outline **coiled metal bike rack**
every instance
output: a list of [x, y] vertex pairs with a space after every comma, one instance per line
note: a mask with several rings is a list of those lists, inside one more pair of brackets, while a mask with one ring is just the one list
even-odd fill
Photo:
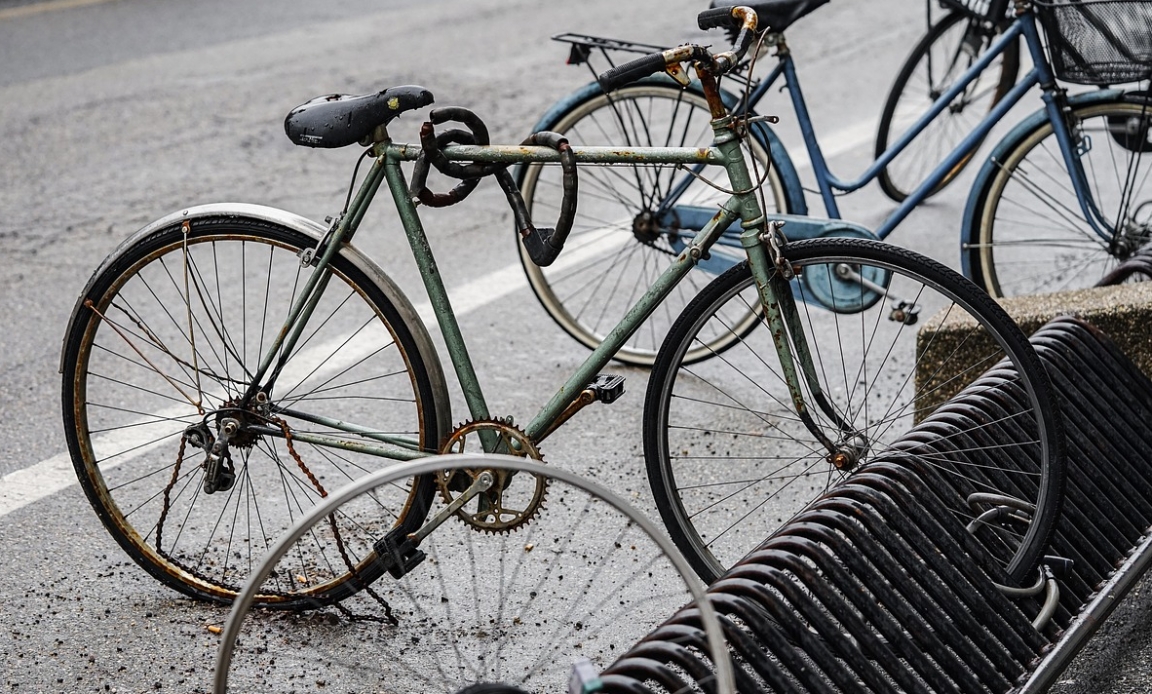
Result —
[[[1063, 510], [1049, 553], [1072, 560], [1072, 570], [1060, 578], [1059, 604], [1041, 632], [1032, 627], [1032, 617], [1043, 608], [1037, 599], [1009, 600], [994, 586], [1005, 579], [989, 552], [958, 519], [967, 492], [953, 488], [947, 476], [907, 455], [869, 464], [784, 527], [708, 590], [737, 660], [738, 691], [821, 692], [1037, 692], [1046, 690], [1147, 567], [1152, 551], [1152, 384], [1108, 339], [1087, 323], [1065, 317], [1052, 322], [1031, 338], [1064, 398], [1070, 462]], [[603, 673], [605, 692], [710, 691], [707, 682], [692, 682], [710, 671], [691, 635], [699, 633], [696, 611], [684, 608], [650, 634]], [[983, 438], [987, 451], [1003, 450], [1021, 432], [1008, 424], [987, 424], [1012, 410], [1010, 383], [994, 370], [983, 377], [985, 386], [1000, 378], [1004, 388], [998, 393], [965, 391], [948, 402], [908, 435], [922, 455], [926, 446], [944, 452], [954, 437]]]

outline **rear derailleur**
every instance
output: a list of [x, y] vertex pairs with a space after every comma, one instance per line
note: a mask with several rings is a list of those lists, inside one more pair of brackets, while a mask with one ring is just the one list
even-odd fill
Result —
[[206, 422], [190, 426], [183, 432], [183, 438], [186, 444], [205, 451], [205, 459], [202, 465], [204, 472], [202, 487], [205, 493], [226, 492], [234, 486], [236, 475], [229, 448], [229, 441], [240, 428], [240, 421], [229, 417], [224, 417], [218, 423], [218, 437], [214, 436]]

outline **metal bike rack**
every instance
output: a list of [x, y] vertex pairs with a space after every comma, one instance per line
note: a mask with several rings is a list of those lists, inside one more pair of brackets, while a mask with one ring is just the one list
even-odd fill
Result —
[[[1072, 571], [1059, 579], [1060, 601], [1055, 614], [1041, 634], [1030, 623], [1041, 607], [1037, 599], [1009, 600], [992, 584], [1006, 582], [993, 557], [997, 549], [977, 540], [958, 519], [968, 491], [953, 487], [949, 476], [905, 456], [869, 464], [770, 538], [708, 589], [738, 663], [737, 685], [740, 692], [1037, 692], [1046, 690], [1147, 567], [1152, 554], [1152, 383], [1104, 336], [1087, 324], [1067, 317], [1050, 323], [1031, 338], [1064, 397], [1069, 459], [1065, 501], [1049, 554], [1073, 560]], [[711, 691], [696, 611], [684, 608], [615, 662], [602, 676], [604, 692]], [[1007, 424], [988, 424], [1012, 408], [1016, 394], [995, 369], [980, 380], [985, 390], [966, 390], [930, 416], [907, 435], [923, 452], [925, 444], [943, 452], [957, 436], [987, 441], [986, 451], [964, 455], [995, 455], [1022, 433]], [[1003, 387], [988, 391], [998, 378]], [[1011, 464], [1002, 454], [997, 465]]]
[[1135, 274], [1140, 274], [1146, 279], [1152, 277], [1152, 248], [1146, 246], [1139, 249], [1128, 258], [1120, 263], [1100, 279], [1095, 286], [1099, 287], [1106, 286], [1112, 286], [1122, 283]]

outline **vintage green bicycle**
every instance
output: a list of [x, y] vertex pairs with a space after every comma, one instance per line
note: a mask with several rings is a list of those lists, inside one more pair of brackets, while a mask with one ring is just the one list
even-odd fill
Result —
[[[932, 397], [953, 391], [1002, 359], [1021, 393], [1020, 410], [1010, 418], [1032, 434], [1013, 455], [1029, 461], [1021, 474], [927, 458], [973, 490], [1010, 492], [1025, 509], [1003, 532], [1009, 576], [1021, 581], [1036, 565], [1059, 506], [1063, 467], [1061, 430], [1048, 380], [1026, 338], [988, 295], [938, 263], [830, 221], [818, 238], [786, 242], [778, 224], [765, 222], [756, 182], [765, 173], [747, 165], [741, 145], [756, 120], [726, 111], [715, 81], [747, 51], [757, 24], [755, 12], [738, 7], [701, 14], [702, 27], [737, 25], [740, 33], [732, 50], [716, 54], [690, 44], [621, 66], [603, 77], [607, 87], [662, 70], [683, 78], [682, 64], [693, 65], [713, 113], [714, 145], [701, 148], [575, 147], [547, 132], [522, 145], [490, 145], [480, 119], [462, 109], [433, 109], [416, 145], [393, 141], [387, 129], [396, 116], [431, 104], [433, 95], [421, 87], [394, 87], [370, 95], [320, 97], [290, 112], [285, 129], [296, 144], [332, 148], [362, 144], [373, 165], [340, 214], [327, 227], [275, 208], [237, 204], [206, 205], [178, 211], [139, 230], [102, 263], [79, 298], [65, 337], [62, 359], [64, 428], [80, 482], [104, 524], [127, 552], [154, 577], [190, 596], [228, 602], [276, 538], [332, 490], [391, 463], [443, 453], [484, 450], [539, 460], [544, 439], [585, 406], [618, 398], [624, 380], [598, 374], [625, 340], [737, 222], [747, 259], [719, 277], [685, 312], [645, 400], [645, 428], [661, 443], [680, 507], [690, 495], [725, 521], [719, 531], [687, 512], [670, 531], [709, 539], [681, 544], [703, 576], [735, 560], [830, 485], [877, 456], [915, 456], [888, 450], [885, 444], [917, 424]], [[532, 418], [516, 420], [490, 412], [421, 221], [418, 207], [457, 203], [485, 176], [495, 176], [508, 194], [528, 251], [542, 264], [566, 262], [563, 240], [574, 211], [580, 167], [691, 167], [702, 163], [724, 167], [730, 196], [621, 321]], [[297, 608], [338, 602], [384, 575], [403, 576], [424, 561], [420, 543], [454, 514], [480, 532], [507, 533], [533, 520], [547, 490], [543, 480], [510, 476], [480, 489], [478, 474], [419, 475], [406, 484], [386, 484], [302, 540], [254, 598], [258, 604]], [[351, 243], [380, 186], [386, 186], [401, 219], [469, 411], [466, 423], [453, 427], [446, 378], [428, 330], [403, 292]], [[505, 167], [526, 161], [560, 166], [570, 195], [556, 229], [535, 229]], [[451, 193], [432, 193], [424, 183], [432, 168], [462, 181]], [[719, 355], [697, 369], [681, 357], [702, 343]], [[721, 458], [684, 460], [680, 453], [698, 444]], [[948, 340], [921, 326], [967, 325]], [[517, 501], [504, 492], [527, 485]], [[436, 495], [447, 504], [432, 514]]]

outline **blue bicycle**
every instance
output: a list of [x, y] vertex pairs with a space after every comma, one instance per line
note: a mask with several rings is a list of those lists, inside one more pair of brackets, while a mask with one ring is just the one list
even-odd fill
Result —
[[[974, 65], [1013, 20], [1007, 11], [1011, 0], [925, 0], [926, 33], [914, 46], [898, 72], [883, 106], [876, 134], [874, 157], [879, 158], [906, 132], [963, 73]], [[902, 202], [930, 174], [942, 155], [956, 147], [1015, 85], [1020, 65], [1020, 43], [1019, 38], [1009, 45], [892, 161], [876, 177], [882, 191], [893, 201]], [[937, 193], [953, 180], [976, 157], [973, 149], [969, 157], [953, 168], [931, 193]], [[932, 6], [937, 3], [945, 12], [938, 18], [933, 17]]]
[[[934, 105], [854, 180], [841, 179], [830, 171], [812, 124], [785, 30], [828, 0], [775, 0], [750, 4], [762, 18], [760, 44], [741, 73], [748, 78], [739, 93], [724, 92], [732, 109], [747, 112], [753, 137], [746, 139], [746, 154], [762, 185], [764, 209], [788, 222], [784, 232], [792, 239], [838, 235], [885, 239], [910, 212], [967, 162], [986, 135], [1024, 95], [1039, 85], [1043, 107], [1025, 119], [997, 144], [972, 186], [961, 228], [961, 263], [965, 273], [995, 297], [1087, 287], [1152, 239], [1152, 161], [1142, 156], [1152, 150], [1152, 101], [1145, 94], [1105, 88], [1070, 95], [1055, 80], [1102, 86], [1146, 80], [1152, 72], [1152, 4], [1138, 0], [1013, 0], [1014, 17], [982, 54], [941, 92]], [[572, 337], [593, 348], [602, 341], [604, 329], [616, 323], [638, 293], [712, 216], [731, 187], [718, 167], [678, 167], [640, 164], [588, 171], [567, 261], [545, 269], [523, 259], [529, 282], [547, 311]], [[709, 114], [698, 85], [677, 74], [658, 74], [609, 93], [594, 82], [560, 100], [537, 124], [535, 129], [562, 132], [574, 143], [610, 141], [624, 145], [691, 146], [707, 142]], [[879, 227], [873, 230], [840, 220], [836, 194], [858, 190], [876, 178], [944, 113], [954, 111], [993, 64], [998, 64], [1023, 41], [1033, 63], [948, 155], [937, 155], [938, 163]], [[795, 165], [769, 124], [775, 119], [755, 115], [750, 108], [783, 79], [812, 164], [827, 219], [806, 219], [809, 210]], [[718, 247], [680, 297], [673, 296], [617, 354], [619, 361], [651, 365], [657, 346], [684, 304], [737, 257]], [[525, 200], [542, 217], [553, 213], [560, 206], [561, 173], [555, 166], [529, 165], [517, 174]], [[588, 40], [594, 48], [645, 52], [658, 47], [601, 39]], [[752, 78], [756, 57], [770, 52], [778, 60], [763, 79]], [[714, 350], [704, 343], [686, 359], [704, 359]], [[590, 48], [574, 46], [574, 59]], [[1040, 30], [1047, 36], [1049, 60]]]

